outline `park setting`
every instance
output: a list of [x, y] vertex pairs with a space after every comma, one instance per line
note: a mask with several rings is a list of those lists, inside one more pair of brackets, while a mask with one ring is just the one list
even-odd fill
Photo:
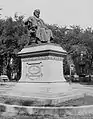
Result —
[[[55, 1], [51, 11], [51, 7], [48, 2], [45, 3], [49, 5], [49, 11], [45, 14], [48, 7], [42, 8], [45, 5], [42, 0], [36, 3], [36, 1], [33, 2], [29, 1], [28, 4], [25, 0], [22, 5], [26, 4], [30, 10], [30, 14], [26, 17], [24, 13], [20, 14], [19, 15], [18, 10], [26, 11], [25, 7], [21, 7], [22, 1], [19, 4], [17, 9], [13, 9], [14, 3], [11, 0], [11, 9], [15, 10], [14, 11], [12, 16], [3, 16], [6, 15], [4, 10], [3, 5], [6, 5], [5, 9], [8, 8], [7, 4], [2, 1], [0, 12], [1, 12], [0, 16], [0, 119], [92, 119], [93, 117], [93, 28], [92, 23], [87, 20], [89, 19], [91, 22], [91, 13], [88, 19], [86, 18], [85, 24], [81, 13], [76, 16], [81, 15], [82, 19], [79, 21], [79, 16], [75, 23], [75, 13], [73, 16], [74, 20], [68, 20], [64, 14], [61, 20], [60, 13], [58, 13], [59, 16], [55, 18], [55, 21], [51, 21], [53, 17], [50, 17], [50, 22], [46, 22], [46, 18], [49, 19], [48, 15], [52, 16], [53, 14], [58, 12], [57, 10], [61, 9], [61, 12], [69, 15], [70, 13], [62, 11], [68, 8], [73, 11], [69, 5], [63, 0], [63, 4], [68, 5], [62, 8], [60, 5], [61, 1], [58, 4], [59, 6], [54, 13], [54, 10], [57, 2]], [[81, 10], [85, 9], [86, 11], [87, 1], [82, 8], [82, 2], [78, 1], [77, 4], [79, 4]], [[63, 22], [61, 26], [59, 22], [58, 23], [59, 18], [61, 21], [65, 17], [67, 24]], [[73, 7], [76, 11], [79, 10], [75, 2], [72, 0], [73, 5], [76, 5], [77, 10]], [[29, 2], [33, 4], [32, 6], [33, 7], [29, 6]], [[9, 12], [10, 13], [12, 12], [8, 7]], [[15, 1], [15, 7], [17, 4]], [[90, 3], [88, 7], [90, 9]], [[85, 16], [87, 15], [82, 12]], [[69, 18], [72, 18], [71, 15]], [[51, 4], [53, 1], [51, 0]]]

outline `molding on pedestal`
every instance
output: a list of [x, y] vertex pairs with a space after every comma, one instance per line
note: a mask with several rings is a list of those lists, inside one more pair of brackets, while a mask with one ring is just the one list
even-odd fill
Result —
[[50, 60], [63, 61], [63, 57], [51, 56], [42, 56], [40, 57], [36, 57], [24, 58], [22, 60], [23, 62], [32, 61], [45, 60]]
[[45, 56], [52, 56], [63, 57], [67, 55], [67, 53], [65, 52], [56, 51], [52, 50], [46, 50], [42, 51], [39, 51], [33, 52], [21, 53], [17, 55], [20, 56], [22, 58], [32, 57]]

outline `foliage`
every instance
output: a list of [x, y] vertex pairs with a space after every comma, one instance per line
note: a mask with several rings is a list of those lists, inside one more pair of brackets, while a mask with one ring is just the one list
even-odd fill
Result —
[[[72, 62], [72, 64], [74, 63], [76, 70], [77, 74], [81, 73], [80, 72], [80, 67], [81, 53], [83, 53], [83, 63], [85, 63], [85, 67], [84, 67], [86, 71], [85, 72], [89, 74], [91, 72], [90, 68], [91, 70], [91, 66], [93, 57], [93, 32], [92, 28], [89, 28], [83, 29], [79, 26], [70, 26], [69, 30], [67, 27], [59, 27], [55, 25], [51, 25], [51, 28], [49, 25], [49, 29], [50, 27], [54, 35], [54, 41], [62, 46], [68, 53], [67, 59], [64, 59], [67, 60], [68, 64], [68, 67], [66, 62], [66, 60], [65, 63], [65, 69], [66, 67], [70, 68], [69, 67]], [[70, 59], [68, 58], [71, 57]]]
[[[72, 63], [75, 65], [76, 71], [78, 74], [80, 66], [79, 68], [79, 66], [81, 61], [81, 54], [82, 52], [84, 57], [83, 59], [83, 63], [85, 63], [85, 68], [87, 73], [91, 71], [92, 62], [93, 56], [93, 32], [92, 28], [89, 28], [83, 29], [79, 26], [70, 26], [70, 28], [66, 27], [60, 27], [57, 25], [51, 25], [47, 24], [48, 28], [52, 30], [53, 34], [54, 37], [53, 42], [61, 45], [68, 53], [67, 59], [66, 57], [64, 60], [64, 71], [69, 73], [70, 64]], [[17, 54], [23, 47], [27, 45], [30, 39], [29, 38], [27, 33], [27, 29], [24, 24], [24, 16], [18, 16], [16, 13], [14, 16], [14, 19], [10, 17], [6, 19], [0, 19], [0, 74], [6, 74], [6, 73], [10, 74], [10, 72], [7, 72], [7, 69], [14, 69], [11, 71], [15, 71], [15, 72], [19, 71], [20, 62], [19, 64], [18, 61], [21, 62], [20, 61], [17, 56]], [[13, 59], [13, 65], [10, 65], [10, 61], [12, 57]]]
[[[23, 16], [19, 16], [15, 15], [15, 19], [13, 20], [14, 19], [10, 17], [5, 20], [1, 19], [0, 20], [0, 24], [1, 22], [0, 27], [0, 54], [1, 58], [0, 59], [2, 63], [0, 65], [1, 69], [0, 67], [1, 70], [0, 70], [2, 74], [7, 74], [7, 68], [9, 68], [9, 65], [11, 57], [13, 57], [26, 45], [28, 41], [27, 41], [28, 39], [27, 30], [24, 25], [23, 18]], [[14, 59], [17, 60], [17, 57]], [[17, 66], [16, 68], [18, 68]]]

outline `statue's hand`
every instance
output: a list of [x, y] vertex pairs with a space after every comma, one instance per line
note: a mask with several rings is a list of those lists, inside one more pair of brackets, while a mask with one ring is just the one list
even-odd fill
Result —
[[37, 28], [38, 27], [34, 25], [32, 26], [31, 26], [29, 30], [30, 30], [31, 34], [32, 33], [36, 32]]

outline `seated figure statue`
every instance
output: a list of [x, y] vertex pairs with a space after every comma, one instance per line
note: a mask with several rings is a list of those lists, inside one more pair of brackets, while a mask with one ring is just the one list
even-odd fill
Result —
[[39, 18], [40, 14], [40, 10], [38, 9], [36, 9], [35, 11], [34, 9], [33, 16], [29, 17], [25, 22], [25, 26], [26, 24], [28, 28], [28, 32], [31, 39], [31, 37], [37, 38], [34, 40], [38, 40], [43, 43], [43, 42], [46, 43], [44, 42], [50, 43], [50, 40], [53, 39], [52, 31], [49, 29], [48, 28], [42, 19]]

